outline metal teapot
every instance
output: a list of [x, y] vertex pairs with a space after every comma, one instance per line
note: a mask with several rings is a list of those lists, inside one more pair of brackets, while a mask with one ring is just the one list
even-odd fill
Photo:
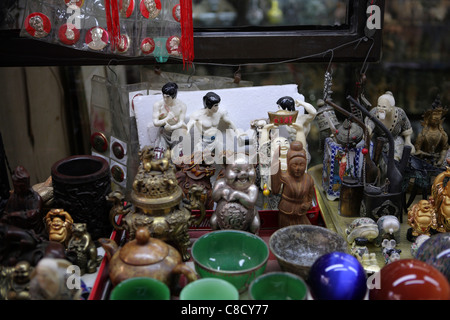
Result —
[[100, 244], [104, 249], [109, 260], [109, 277], [114, 286], [129, 278], [138, 277], [151, 277], [166, 283], [172, 290], [175, 289], [181, 274], [185, 276], [188, 282], [197, 281], [197, 275], [190, 267], [183, 263], [180, 253], [173, 247], [167, 244], [162, 240], [150, 237], [150, 231], [146, 227], [142, 227], [137, 230], [135, 239], [128, 242], [121, 248], [112, 239], [104, 238], [99, 239]]

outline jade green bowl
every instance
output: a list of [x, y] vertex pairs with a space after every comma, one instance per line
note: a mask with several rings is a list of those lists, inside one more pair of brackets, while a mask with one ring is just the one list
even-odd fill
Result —
[[233, 230], [220, 230], [210, 232], [202, 236], [195, 241], [192, 247], [191, 254], [197, 274], [202, 278], [218, 278], [226, 280], [235, 286], [237, 290], [241, 293], [247, 290], [249, 285], [254, 279], [262, 274], [265, 270], [269, 256], [269, 249], [267, 244], [258, 236], [245, 231]]
[[201, 278], [188, 284], [181, 290], [179, 298], [181, 300], [239, 300], [239, 293], [235, 286], [229, 282], [222, 279], [216, 278]]
[[300, 277], [294, 274], [287, 272], [272, 272], [270, 273], [265, 273], [254, 280], [250, 285], [248, 290], [250, 299], [255, 300], [306, 300], [308, 292], [308, 287], [305, 281]]

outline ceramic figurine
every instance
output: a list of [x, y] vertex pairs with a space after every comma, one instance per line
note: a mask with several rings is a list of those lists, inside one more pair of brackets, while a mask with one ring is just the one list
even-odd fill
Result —
[[392, 240], [384, 239], [382, 243], [382, 253], [385, 260], [385, 264], [388, 264], [394, 261], [400, 260], [400, 256], [401, 250], [395, 248], [397, 244], [395, 240]]
[[30, 294], [31, 300], [79, 300], [82, 292], [81, 287], [74, 285], [69, 287], [68, 283], [74, 284], [71, 279], [74, 273], [68, 272], [69, 268], [73, 266], [72, 263], [64, 259], [45, 258], [40, 260], [31, 276], [30, 285]]
[[392, 239], [399, 243], [400, 241], [400, 231], [401, 225], [397, 217], [393, 215], [386, 215], [381, 217], [377, 220], [378, 230], [379, 228], [379, 233], [378, 237], [374, 240], [375, 245], [380, 246], [382, 242], [385, 239], [391, 240]]
[[[205, 210], [200, 199], [204, 192], [194, 192], [190, 197], [199, 197], [199, 199], [188, 199], [191, 204], [189, 210], [182, 204], [183, 192], [177, 181], [174, 164], [170, 161], [170, 149], [166, 150], [163, 158], [155, 159], [154, 147], [146, 146], [140, 153], [140, 164], [132, 186], [130, 207], [124, 208], [123, 201], [124, 197], [120, 191], [110, 194], [110, 200], [115, 204], [110, 213], [110, 221], [116, 230], [126, 230], [129, 240], [134, 240], [138, 228], [147, 227], [153, 237], [172, 243], [180, 252], [185, 262], [191, 258], [187, 248], [191, 245], [188, 230], [189, 226], [200, 223], [200, 220], [194, 220], [195, 216], [189, 211], [196, 209], [202, 211], [200, 218], [205, 217]], [[123, 214], [121, 226], [116, 223], [115, 216]], [[197, 208], [193, 208], [193, 203], [198, 204]]]
[[226, 165], [224, 177], [216, 181], [214, 187], [212, 194], [213, 199], [217, 204], [216, 208], [210, 220], [210, 224], [213, 230], [220, 229], [234, 229], [248, 231], [257, 234], [260, 227], [260, 220], [258, 212], [255, 207], [255, 203], [258, 197], [258, 188], [255, 184], [256, 175], [254, 165], [250, 163], [245, 157], [238, 157], [235, 161]]
[[423, 234], [429, 236], [431, 235], [431, 231], [436, 229], [437, 227], [436, 213], [434, 208], [431, 203], [427, 200], [421, 200], [412, 206], [408, 211], [408, 224], [412, 227], [411, 234], [414, 237], [416, 237]]
[[219, 95], [213, 92], [207, 92], [203, 98], [203, 104], [204, 108], [196, 111], [191, 114], [187, 126], [188, 134], [193, 127], [201, 135], [202, 139], [194, 147], [194, 153], [199, 152], [203, 152], [203, 157], [215, 154], [217, 151], [222, 157], [223, 145], [222, 136], [218, 135], [219, 129], [219, 125], [224, 124], [230, 129], [235, 131], [238, 136], [239, 134], [237, 129], [229, 117], [226, 111], [219, 110], [219, 106], [221, 99]]
[[445, 119], [444, 117], [448, 110], [442, 107], [438, 96], [432, 105], [432, 108], [423, 113], [422, 130], [417, 137], [415, 144], [416, 151], [415, 156], [425, 160], [432, 165], [439, 167], [443, 165], [445, 161], [445, 158], [448, 147], [448, 136], [441, 125]]
[[[275, 112], [269, 112], [269, 123], [263, 127], [261, 138], [261, 144], [265, 143], [270, 140], [270, 131], [275, 128], [285, 125], [289, 134], [289, 141], [301, 141], [307, 156], [307, 161], [309, 164], [310, 156], [307, 147], [307, 142], [306, 138], [309, 133], [311, 124], [316, 117], [317, 111], [311, 104], [301, 101], [295, 100], [289, 96], [285, 96], [278, 99], [277, 103], [279, 110]], [[305, 113], [300, 115], [295, 108], [300, 106], [304, 107]]]
[[126, 243], [123, 247], [119, 247], [112, 239], [106, 238], [99, 239], [101, 246], [105, 249], [106, 255], [109, 260], [109, 276], [111, 281], [114, 286], [127, 279], [134, 277], [149, 277], [157, 279], [164, 282], [173, 290], [178, 285], [179, 277], [182, 273], [188, 282], [197, 281], [197, 275], [188, 265], [182, 262], [182, 258], [179, 252], [173, 247], [161, 240], [151, 237], [148, 228], [142, 227], [136, 231], [136, 238]]
[[323, 99], [318, 99], [317, 102], [318, 111], [315, 119], [320, 131], [319, 136], [319, 149], [323, 151], [325, 139], [329, 137], [333, 137], [336, 131], [337, 126], [339, 125], [339, 121], [332, 106], [325, 102], [332, 100], [332, 73], [327, 70], [324, 77], [324, 82]]
[[440, 173], [435, 179], [432, 186], [432, 203], [436, 211], [437, 227], [438, 232], [450, 232], [450, 185], [449, 181], [450, 175], [450, 163], [444, 172]]
[[411, 246], [411, 254], [413, 258], [416, 258], [417, 252], [423, 243], [429, 239], [430, 239], [430, 236], [425, 234], [424, 234], [417, 236], [417, 237]]
[[[403, 149], [405, 145], [411, 146], [411, 154], [415, 153], [414, 147], [411, 141], [413, 131], [412, 130], [411, 124], [404, 110], [396, 106], [394, 97], [392, 92], [388, 91], [379, 97], [377, 106], [370, 110], [370, 113], [380, 121], [387, 128], [394, 138], [394, 159], [398, 161], [402, 158]], [[366, 117], [365, 122], [371, 136], [374, 140], [378, 136], [382, 136], [385, 134], [379, 130], [371, 118]]]
[[51, 209], [47, 214], [45, 218], [46, 226], [50, 241], [54, 241], [59, 242], [66, 246], [71, 236], [71, 232], [73, 220], [69, 213], [61, 209]]
[[44, 232], [45, 226], [43, 222], [42, 205], [42, 199], [38, 193], [31, 188], [30, 181], [30, 176], [27, 170], [23, 166], [18, 166], [14, 171], [12, 177], [12, 181], [14, 189], [9, 198], [6, 204], [3, 215], [0, 220], [1, 222], [19, 227], [20, 228], [33, 230], [38, 235]]
[[[364, 217], [369, 217], [376, 220], [384, 215], [395, 215], [402, 223], [404, 198], [403, 185], [404, 181], [403, 174], [405, 170], [413, 148], [408, 144], [402, 148], [401, 158], [397, 165], [395, 161], [395, 141], [393, 135], [389, 129], [379, 120], [375, 114], [368, 111], [362, 106], [352, 97], [348, 95], [347, 100], [359, 109], [366, 117], [366, 122], [370, 121], [369, 126], [373, 122], [377, 129], [382, 131], [387, 139], [389, 146], [387, 154], [387, 162], [385, 168], [385, 177], [383, 180], [381, 172], [378, 178], [378, 183], [368, 183], [364, 184], [364, 192], [361, 204], [360, 216]], [[388, 96], [380, 99], [380, 104], [389, 104], [385, 102], [393, 103], [389, 102]], [[395, 120], [395, 129], [398, 129], [400, 120]], [[395, 112], [401, 113], [401, 109], [397, 108]], [[380, 114], [384, 112], [385, 108], [382, 108]], [[379, 136], [377, 139], [384, 138]]]
[[360, 261], [363, 267], [367, 274], [373, 274], [380, 271], [381, 270], [380, 266], [379, 266], [376, 258], [376, 254], [372, 252], [373, 253], [364, 253]]
[[180, 149], [175, 150], [175, 147], [178, 143], [178, 141], [172, 141], [171, 137], [174, 130], [182, 128], [185, 124], [185, 119], [187, 107], [181, 100], [177, 99], [178, 89], [178, 85], [173, 82], [167, 82], [162, 88], [163, 99], [156, 102], [153, 106], [153, 125], [160, 128], [158, 137], [155, 144], [155, 149], [156, 157], [160, 158], [169, 147], [175, 154], [179, 154]]
[[202, 194], [202, 202], [206, 210], [212, 210], [214, 206], [214, 202], [212, 198], [212, 188], [211, 177], [215, 175], [216, 169], [214, 165], [209, 165], [204, 162], [197, 163], [194, 158], [194, 155], [191, 155], [191, 160], [187, 163], [177, 164], [176, 167], [177, 167], [176, 176], [179, 186], [182, 188], [184, 197], [188, 197], [192, 185], [201, 185], [204, 190], [204, 194]]
[[27, 261], [21, 261], [16, 264], [11, 278], [11, 281], [7, 295], [7, 300], [29, 300], [31, 299], [29, 291], [31, 273], [33, 269]]
[[347, 241], [350, 244], [354, 242], [358, 238], [365, 238], [370, 242], [374, 240], [378, 237], [379, 233], [378, 225], [373, 219], [365, 217], [361, 217], [363, 218], [358, 218], [354, 219], [346, 229]]
[[339, 124], [336, 114], [333, 108], [327, 103], [322, 99], [318, 99], [317, 104], [318, 109], [317, 110], [317, 114], [315, 119], [320, 131], [319, 133], [320, 137], [320, 147], [319, 145], [320, 150], [323, 150], [325, 141], [326, 138], [333, 137], [337, 127]]
[[367, 247], [368, 242], [369, 244], [368, 238], [356, 238], [352, 243], [350, 251], [352, 255], [356, 257], [368, 274], [371, 274], [380, 270], [380, 267], [378, 266], [375, 253], [370, 253]]
[[87, 227], [85, 223], [73, 223], [72, 226], [72, 234], [70, 239], [67, 245], [67, 256], [74, 256], [75, 260], [75, 264], [80, 267], [81, 275], [88, 273], [95, 273], [100, 262], [102, 257], [97, 255], [97, 249], [94, 242], [91, 237], [87, 230]]
[[292, 141], [287, 156], [287, 172], [282, 172], [280, 163], [272, 162], [273, 169], [271, 177], [271, 185], [273, 193], [277, 194], [281, 192], [281, 199], [278, 206], [279, 212], [279, 228], [289, 225], [306, 224], [311, 224], [307, 216], [308, 211], [312, 205], [312, 200], [315, 196], [315, 191], [314, 180], [306, 171], [307, 162], [306, 155], [302, 142], [298, 141]]

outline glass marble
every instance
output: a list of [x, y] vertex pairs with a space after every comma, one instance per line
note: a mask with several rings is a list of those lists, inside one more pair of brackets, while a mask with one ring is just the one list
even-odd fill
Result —
[[349, 254], [341, 252], [331, 252], [320, 257], [315, 261], [311, 268], [308, 279], [309, 284], [312, 297], [316, 300], [360, 300], [364, 299], [367, 291], [366, 278], [366, 273], [359, 261], [353, 256]]
[[450, 284], [450, 233], [447, 232], [434, 235], [423, 243], [418, 249], [415, 256], [417, 259], [427, 263], [431, 265], [441, 272], [447, 279]]
[[382, 268], [379, 275], [378, 282], [376, 280], [374, 288], [369, 291], [369, 300], [446, 300], [450, 299], [450, 286], [444, 275], [435, 268], [428, 264], [422, 261], [414, 259], [402, 259], [393, 262]]

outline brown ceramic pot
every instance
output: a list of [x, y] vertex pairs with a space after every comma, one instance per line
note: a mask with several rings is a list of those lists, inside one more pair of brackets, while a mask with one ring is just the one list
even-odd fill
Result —
[[197, 275], [192, 269], [182, 262], [182, 258], [179, 252], [173, 247], [167, 244], [162, 240], [150, 237], [150, 233], [148, 228], [138, 228], [135, 239], [126, 243], [123, 247], [119, 248], [113, 240], [105, 238], [98, 239], [101, 245], [105, 250], [109, 262], [109, 274], [112, 284], [115, 285], [129, 278], [138, 277], [151, 277], [166, 283], [171, 289], [175, 288], [180, 274], [185, 275], [188, 282], [197, 280]]

